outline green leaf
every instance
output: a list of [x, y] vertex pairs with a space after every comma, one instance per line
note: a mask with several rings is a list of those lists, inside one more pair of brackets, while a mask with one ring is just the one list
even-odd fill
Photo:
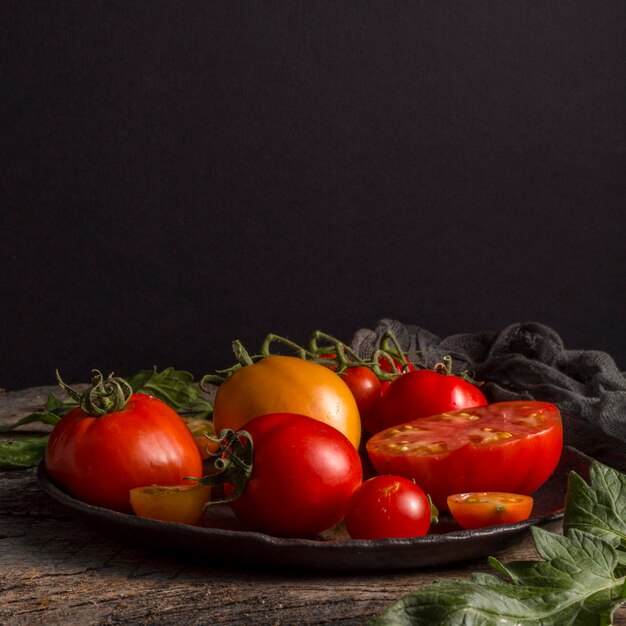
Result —
[[0, 441], [0, 469], [4, 470], [21, 469], [25, 469], [36, 465], [43, 458], [47, 444], [48, 436], [20, 438], [10, 440]]
[[617, 539], [621, 545], [621, 549], [626, 552], [626, 475], [599, 463], [593, 463], [590, 469], [590, 486], [577, 474], [571, 475], [568, 484], [568, 506], [565, 511], [564, 518], [564, 532], [573, 529], [583, 530], [606, 540]]
[[501, 576], [476, 573], [466, 579], [442, 580], [423, 587], [405, 597], [370, 622], [370, 626], [416, 626], [424, 624], [435, 626], [495, 626], [508, 624], [554, 626], [568, 625], [585, 626], [606, 626], [611, 624], [614, 610], [626, 601], [625, 536], [626, 476], [594, 461], [590, 471], [591, 485], [587, 485], [576, 473], [570, 473], [565, 509], [564, 536], [536, 527], [531, 530], [537, 551], [542, 560], [503, 564], [491, 557], [488, 562]]
[[127, 379], [135, 393], [144, 393], [154, 396], [166, 403], [175, 410], [182, 414], [208, 418], [212, 413], [213, 408], [210, 402], [203, 397], [197, 387], [193, 384], [194, 378], [191, 373], [169, 367], [160, 372], [156, 370], [144, 370]]

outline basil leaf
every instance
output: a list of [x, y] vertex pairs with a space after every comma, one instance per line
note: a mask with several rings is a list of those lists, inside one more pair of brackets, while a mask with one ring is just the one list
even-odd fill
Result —
[[590, 471], [590, 486], [573, 471], [570, 475], [565, 506], [564, 535], [559, 535], [534, 526], [531, 531], [541, 561], [523, 561], [504, 564], [491, 557], [488, 563], [503, 576], [476, 573], [466, 579], [441, 580], [423, 587], [403, 598], [383, 613], [369, 622], [370, 626], [403, 626], [436, 625], [493, 626], [508, 624], [555, 626], [565, 625], [602, 626], [611, 624], [614, 611], [626, 601], [626, 541], [626, 476], [597, 462], [593, 462]]
[[25, 469], [38, 464], [44, 456], [48, 440], [48, 436], [42, 436], [40, 437], [31, 437], [0, 441], [0, 469], [4, 470], [21, 469]]

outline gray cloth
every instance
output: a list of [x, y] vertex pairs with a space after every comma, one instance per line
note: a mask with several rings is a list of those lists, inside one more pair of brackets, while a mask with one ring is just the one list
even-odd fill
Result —
[[411, 360], [423, 366], [432, 367], [447, 355], [452, 357], [454, 374], [467, 369], [475, 380], [483, 381], [482, 390], [490, 402], [514, 399], [535, 399], [554, 403], [563, 415], [565, 443], [607, 462], [622, 464], [623, 457], [622, 448], [626, 438], [626, 378], [609, 354], [598, 351], [567, 350], [560, 336], [552, 329], [539, 323], [519, 323], [511, 325], [498, 332], [489, 331], [467, 334], [456, 334], [443, 339], [418, 326], [403, 324], [396, 320], [382, 319], [375, 329], [360, 329], [355, 334], [351, 345], [362, 358], [369, 358], [385, 331], [392, 331]]

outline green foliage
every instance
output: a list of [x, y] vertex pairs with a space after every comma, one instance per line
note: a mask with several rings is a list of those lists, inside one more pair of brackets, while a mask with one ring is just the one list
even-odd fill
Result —
[[441, 580], [423, 587], [405, 597], [370, 622], [370, 626], [502, 626], [507, 624], [542, 626], [603, 626], [611, 624], [614, 610], [626, 601], [626, 476], [595, 461], [590, 470], [590, 486], [575, 472], [570, 473], [565, 509], [563, 536], [537, 527], [531, 529], [540, 561], [523, 561], [504, 564], [493, 558], [488, 559], [490, 564], [501, 576], [477, 573], [466, 579]]

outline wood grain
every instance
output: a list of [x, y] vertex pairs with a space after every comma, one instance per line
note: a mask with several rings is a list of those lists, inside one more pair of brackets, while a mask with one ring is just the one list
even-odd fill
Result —
[[[300, 626], [324, 624], [360, 625], [409, 592], [436, 579], [469, 575], [469, 571], [489, 571], [485, 560], [423, 570], [343, 574], [241, 569], [228, 568], [226, 563], [197, 561], [187, 556], [167, 557], [145, 550], [122, 545], [75, 520], [42, 492], [36, 482], [34, 469], [0, 473], [0, 624], [8, 626], [35, 626], [41, 624], [167, 624], [172, 626], [198, 624], [272, 626], [296, 624]], [[0, 395], [0, 423], [10, 423], [41, 406], [51, 388], [38, 388]], [[504, 561], [538, 558], [529, 538], [500, 556]], [[626, 609], [620, 609], [614, 623], [619, 626], [626, 626]], [[19, 429], [22, 433], [45, 432], [50, 428], [30, 426]]]

